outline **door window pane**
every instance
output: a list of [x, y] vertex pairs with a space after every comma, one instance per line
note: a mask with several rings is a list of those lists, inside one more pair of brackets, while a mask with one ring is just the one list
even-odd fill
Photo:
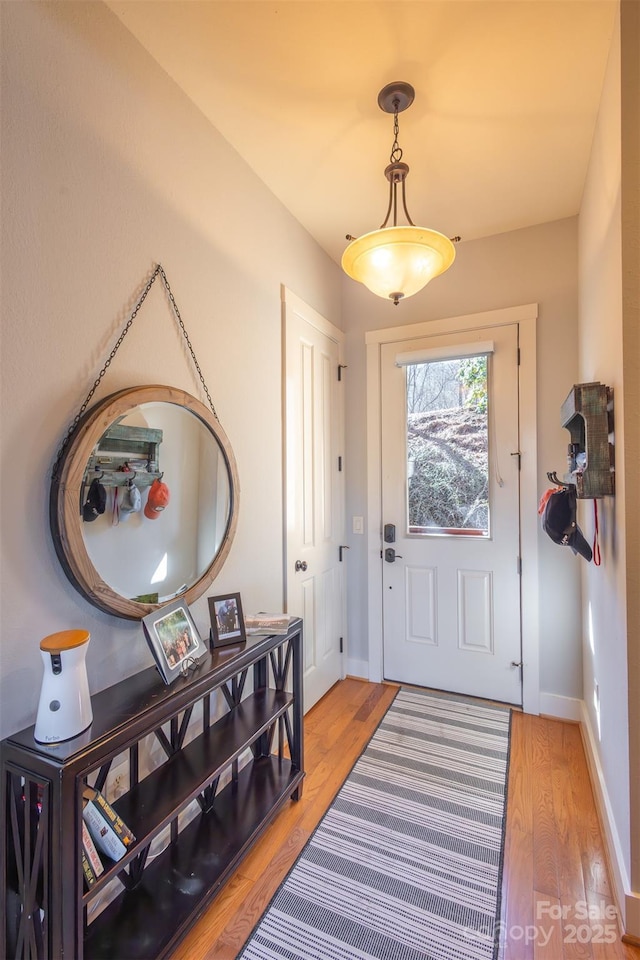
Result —
[[488, 395], [488, 364], [486, 355], [417, 363], [406, 365], [407, 391], [407, 455], [408, 533], [421, 535], [489, 536], [488, 427], [489, 408]]

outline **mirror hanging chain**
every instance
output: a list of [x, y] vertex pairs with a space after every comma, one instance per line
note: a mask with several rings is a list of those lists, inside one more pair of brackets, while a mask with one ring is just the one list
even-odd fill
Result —
[[211, 410], [215, 418], [219, 422], [218, 417], [191, 342], [166, 275], [161, 264], [157, 264], [116, 342], [80, 409], [72, 422], [57, 454], [52, 469], [52, 478], [56, 478], [65, 451], [79, 424], [84, 413], [135, 319], [158, 275], [161, 277], [175, 316], [182, 332]]

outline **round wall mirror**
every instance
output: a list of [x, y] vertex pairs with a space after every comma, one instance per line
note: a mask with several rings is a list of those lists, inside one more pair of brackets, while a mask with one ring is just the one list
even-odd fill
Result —
[[71, 583], [94, 605], [111, 614], [128, 619], [141, 619], [164, 603], [182, 598], [188, 604], [203, 594], [222, 567], [235, 534], [239, 495], [237, 468], [229, 441], [213, 413], [193, 396], [172, 387], [153, 385], [123, 390], [106, 398], [84, 415], [69, 442], [51, 484], [50, 521], [56, 552]]

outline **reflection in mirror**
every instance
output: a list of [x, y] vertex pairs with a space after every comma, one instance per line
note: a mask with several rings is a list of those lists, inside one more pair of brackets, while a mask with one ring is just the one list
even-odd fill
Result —
[[[118, 421], [118, 428], [133, 428], [130, 434], [145, 437], [145, 432], [157, 439], [156, 460], [150, 461], [144, 449], [131, 451], [132, 444], [110, 438], [111, 428], [99, 439], [88, 465], [83, 503], [91, 480], [98, 477], [106, 492], [105, 512], [91, 522], [83, 522], [82, 532], [88, 555], [103, 580], [117, 593], [130, 599], [143, 598], [160, 604], [179, 596], [200, 579], [218, 552], [228, 524], [230, 507], [230, 486], [223, 452], [206, 425], [189, 410], [172, 404], [152, 402], [139, 405]], [[169, 502], [158, 511], [144, 510], [155, 478], [168, 490]], [[127, 510], [129, 482], [140, 491], [139, 510]]]
[[83, 417], [73, 435], [51, 484], [50, 515], [55, 548], [67, 576], [78, 590], [95, 605], [118, 616], [139, 620], [165, 602], [183, 597], [188, 604], [204, 592], [219, 571], [229, 551], [237, 522], [238, 489], [236, 465], [229, 442], [214, 415], [195, 398], [172, 387], [152, 386], [127, 389], [103, 400]]

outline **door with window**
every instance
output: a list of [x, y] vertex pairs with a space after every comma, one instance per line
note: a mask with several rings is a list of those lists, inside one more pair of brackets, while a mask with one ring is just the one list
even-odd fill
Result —
[[514, 324], [448, 335], [384, 344], [381, 351], [382, 424], [383, 590], [384, 676], [388, 679], [512, 703], [521, 704], [521, 664], [518, 403], [518, 327]]

